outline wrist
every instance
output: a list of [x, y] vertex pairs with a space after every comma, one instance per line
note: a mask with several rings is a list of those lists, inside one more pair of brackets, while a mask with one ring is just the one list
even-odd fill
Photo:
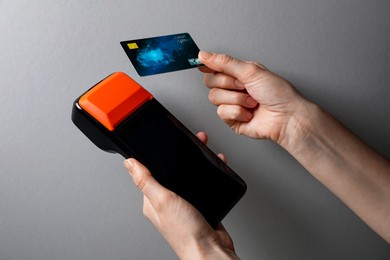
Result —
[[294, 155], [300, 151], [300, 149], [305, 143], [307, 139], [311, 134], [315, 128], [314, 126], [321, 116], [322, 110], [319, 106], [303, 98], [301, 98], [294, 107], [293, 111], [291, 115], [282, 129], [279, 137], [276, 142], [291, 154]]

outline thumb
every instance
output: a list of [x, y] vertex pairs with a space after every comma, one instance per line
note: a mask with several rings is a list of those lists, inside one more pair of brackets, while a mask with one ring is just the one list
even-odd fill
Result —
[[149, 201], [153, 202], [157, 200], [159, 195], [166, 190], [163, 186], [156, 181], [148, 169], [134, 158], [131, 158], [124, 161], [124, 165], [129, 172], [132, 177], [135, 184], [144, 194], [149, 200]]
[[228, 55], [224, 54], [219, 54], [202, 51], [200, 51], [198, 56], [201, 62], [205, 65], [212, 70], [230, 75], [238, 79], [239, 81], [244, 82], [252, 76], [259, 71], [260, 68], [254, 64], [249, 62], [245, 62], [234, 58]]

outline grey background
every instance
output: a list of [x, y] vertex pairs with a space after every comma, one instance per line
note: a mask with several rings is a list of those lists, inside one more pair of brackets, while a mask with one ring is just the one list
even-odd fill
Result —
[[124, 40], [189, 31], [201, 49], [231, 54], [241, 59], [259, 61], [291, 81], [306, 96], [325, 108], [381, 153], [390, 158], [390, 101], [390, 4], [389, 0], [359, 1], [280, 0], [276, 1], [172, 1], [98, 1], [0, 0], [0, 218], [0, 259], [176, 259], [175, 255], [159, 234], [142, 215], [142, 197], [123, 168], [121, 156], [105, 153], [96, 148], [70, 121], [71, 106], [74, 99], [93, 84], [114, 71], [124, 71], [133, 77], [194, 132], [204, 130], [209, 133], [211, 149], [226, 153], [230, 166], [248, 182], [248, 193], [223, 222], [235, 241], [237, 254], [244, 259], [390, 259], [390, 246], [369, 228], [281, 148], [269, 141], [257, 141], [236, 135], [219, 120], [207, 98], [208, 90], [203, 86], [201, 73], [195, 69], [142, 78], [137, 75], [118, 42]]

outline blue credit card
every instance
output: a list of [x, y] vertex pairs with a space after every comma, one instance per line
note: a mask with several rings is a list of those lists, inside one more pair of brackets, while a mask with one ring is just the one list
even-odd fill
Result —
[[187, 32], [178, 34], [141, 39], [125, 41], [121, 41], [121, 45], [126, 53], [131, 62], [140, 76], [145, 76], [181, 70], [203, 66], [200, 62], [198, 58], [199, 49], [191, 37]]

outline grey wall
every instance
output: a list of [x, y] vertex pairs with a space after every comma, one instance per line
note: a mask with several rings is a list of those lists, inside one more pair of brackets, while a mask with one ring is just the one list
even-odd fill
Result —
[[295, 84], [302, 93], [324, 107], [385, 156], [390, 157], [390, 101], [390, 4], [389, 0], [357, 1], [282, 0], [272, 1], [204, 1], [136, 1], [132, 0], [96, 1], [2, 0], [0, 4], [0, 240], [0, 259], [175, 259], [175, 254], [142, 214], [142, 197], [123, 168], [121, 156], [108, 154], [97, 149], [70, 121], [71, 106], [74, 99], [92, 85], [113, 71], [124, 71], [133, 77], [194, 132], [205, 129], [209, 134], [211, 148], [216, 152], [225, 152], [231, 165], [248, 183], [248, 193], [223, 222], [234, 239], [238, 255], [246, 259], [390, 259], [390, 246], [373, 232], [282, 149], [269, 141], [257, 141], [237, 136], [219, 120], [207, 98], [208, 90], [203, 86], [201, 73], [196, 69], [142, 78], [137, 75], [118, 43], [123, 40], [183, 32], [189, 32], [202, 50], [225, 52], [242, 59], [260, 61]]

